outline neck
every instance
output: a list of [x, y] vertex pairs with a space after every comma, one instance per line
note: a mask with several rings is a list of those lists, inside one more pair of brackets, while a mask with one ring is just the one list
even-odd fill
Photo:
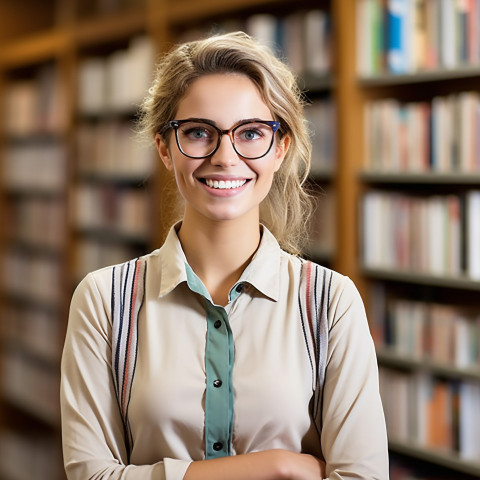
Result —
[[218, 304], [225, 305], [228, 301], [228, 293], [252, 258], [258, 246], [260, 239], [260, 232], [258, 214], [253, 214], [244, 218], [230, 221], [215, 221], [195, 216], [186, 212], [178, 235], [189, 264], [207, 288], [214, 302]]

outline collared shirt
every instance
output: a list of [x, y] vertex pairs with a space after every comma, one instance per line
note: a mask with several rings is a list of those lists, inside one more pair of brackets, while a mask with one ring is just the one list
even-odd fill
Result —
[[63, 354], [61, 399], [64, 457], [69, 480], [101, 479], [152, 480], [181, 480], [191, 461], [277, 448], [312, 454], [326, 461], [328, 479], [355, 479], [388, 480], [388, 462], [385, 425], [379, 393], [376, 357], [362, 301], [351, 280], [328, 269], [330, 303], [328, 310], [329, 335], [326, 376], [323, 393], [321, 435], [312, 417], [313, 389], [311, 360], [308, 353], [298, 305], [298, 293], [302, 260], [281, 250], [274, 236], [265, 227], [257, 253], [230, 292], [227, 306], [215, 305], [205, 287], [189, 266], [173, 227], [163, 246], [145, 257], [146, 267], [144, 302], [139, 314], [137, 359], [129, 406], [129, 424], [134, 442], [128, 466], [123, 426], [113, 385], [111, 365], [111, 304], [112, 266], [91, 273], [79, 284], [72, 299], [67, 335]]

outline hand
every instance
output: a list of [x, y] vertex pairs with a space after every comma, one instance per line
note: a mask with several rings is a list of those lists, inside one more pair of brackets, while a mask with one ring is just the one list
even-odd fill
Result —
[[279, 480], [315, 480], [324, 479], [326, 475], [325, 462], [317, 458], [312, 455], [296, 453], [285, 450], [275, 450], [276, 454], [278, 457], [275, 462], [279, 472]]

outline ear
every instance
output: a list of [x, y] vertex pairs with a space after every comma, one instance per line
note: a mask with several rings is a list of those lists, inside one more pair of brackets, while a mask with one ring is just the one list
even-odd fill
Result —
[[278, 171], [284, 159], [290, 145], [290, 140], [291, 140], [289, 135], [284, 135], [281, 140], [280, 140], [276, 146], [275, 151], [275, 172]]
[[161, 159], [167, 170], [172, 171], [173, 169], [173, 165], [169, 149], [167, 144], [164, 138], [160, 134], [156, 134], [155, 139], [156, 147], [159, 155]]

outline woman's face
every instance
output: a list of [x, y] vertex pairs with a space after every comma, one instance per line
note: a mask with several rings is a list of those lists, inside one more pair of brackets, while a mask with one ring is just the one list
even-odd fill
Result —
[[[178, 188], [185, 201], [186, 214], [200, 215], [211, 220], [224, 221], [250, 217], [257, 222], [259, 221], [259, 205], [269, 192], [274, 174], [279, 168], [284, 158], [290, 140], [287, 136], [279, 142], [276, 138], [269, 152], [261, 158], [254, 160], [247, 160], [237, 154], [228, 135], [223, 135], [218, 149], [213, 155], [203, 159], [192, 159], [183, 154], [179, 149], [172, 129], [166, 142], [157, 134], [156, 141], [159, 154], [167, 169], [174, 172]], [[180, 102], [175, 120], [206, 119], [222, 130], [228, 130], [245, 120], [252, 119], [272, 121], [273, 116], [253, 82], [246, 76], [238, 74], [214, 74], [201, 77], [193, 82]], [[244, 135], [249, 139], [257, 135], [247, 130]], [[201, 129], [187, 135], [202, 136]]]

